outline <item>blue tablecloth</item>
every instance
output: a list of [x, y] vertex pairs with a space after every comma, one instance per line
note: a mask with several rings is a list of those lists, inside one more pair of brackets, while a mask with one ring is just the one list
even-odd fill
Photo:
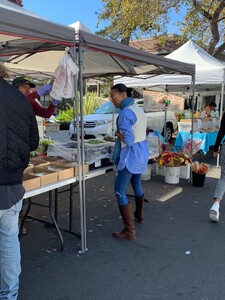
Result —
[[[193, 137], [194, 140], [201, 140], [203, 141], [200, 149], [202, 150], [205, 155], [209, 150], [209, 148], [215, 144], [218, 132], [208, 132], [206, 133], [194, 132]], [[178, 132], [175, 143], [174, 147], [175, 149], [175, 151], [177, 151], [181, 150], [184, 146], [184, 142], [191, 138], [191, 134], [188, 132]]]

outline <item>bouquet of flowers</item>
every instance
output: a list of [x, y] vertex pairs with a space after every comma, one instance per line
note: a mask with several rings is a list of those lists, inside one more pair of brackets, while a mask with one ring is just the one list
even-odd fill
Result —
[[183, 164], [186, 164], [187, 162], [187, 156], [186, 156], [182, 153], [177, 152], [165, 151], [161, 154], [160, 154], [158, 158], [156, 159], [157, 163], [161, 166], [173, 167], [177, 167]]
[[202, 140], [194, 140], [188, 139], [184, 144], [184, 150], [183, 150], [186, 154], [190, 156], [190, 155], [194, 155], [195, 154], [199, 151], [202, 144]]
[[185, 153], [184, 152], [180, 152], [180, 156], [184, 159], [183, 163], [180, 165], [186, 165], [190, 163], [192, 163], [192, 161], [190, 157]]
[[192, 169], [194, 173], [201, 174], [206, 174], [208, 172], [209, 168], [208, 164], [204, 163], [200, 163], [197, 161], [196, 161], [192, 163]]

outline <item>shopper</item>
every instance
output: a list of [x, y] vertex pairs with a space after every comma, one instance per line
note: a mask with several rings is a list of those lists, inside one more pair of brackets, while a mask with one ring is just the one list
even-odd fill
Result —
[[36, 91], [31, 92], [31, 88], [35, 88], [36, 86], [30, 80], [25, 77], [17, 77], [12, 81], [12, 85], [18, 88], [19, 91], [25, 95], [31, 104], [35, 113], [35, 115], [39, 116], [43, 118], [50, 118], [53, 114], [55, 111], [57, 104], [61, 101], [53, 99], [52, 98], [51, 104], [46, 108], [42, 106], [38, 100], [40, 97], [50, 93], [52, 86], [51, 84], [45, 84]]
[[[117, 137], [115, 145], [114, 157], [114, 161], [116, 165], [117, 171], [114, 188], [124, 225], [124, 229], [120, 232], [114, 232], [113, 237], [120, 240], [128, 239], [132, 240], [136, 239], [136, 235], [134, 221], [134, 215], [139, 223], [143, 223], [143, 211], [144, 195], [141, 182], [141, 174], [146, 170], [149, 155], [148, 146], [146, 140], [146, 131], [147, 119], [143, 111], [143, 109], [138, 106], [131, 97], [131, 90], [123, 84], [116, 84], [111, 89], [110, 96], [115, 107], [122, 109], [117, 119], [117, 129], [115, 134]], [[136, 207], [135, 213], [133, 211], [133, 207], [128, 201], [126, 194], [126, 190], [129, 182], [131, 182], [135, 197]]]
[[[36, 86], [35, 84], [31, 82], [28, 78], [21, 76], [22, 77], [17, 77], [12, 81], [12, 85], [16, 87], [22, 94], [26, 96], [32, 107], [35, 114], [36, 115], [43, 118], [50, 118], [53, 114], [55, 111], [57, 105], [60, 101], [53, 99], [52, 100], [50, 105], [46, 108], [42, 106], [38, 100], [40, 97], [50, 93], [52, 86], [51, 84], [45, 84], [36, 91], [31, 91], [31, 88], [35, 88]], [[19, 224], [21, 224], [24, 217], [24, 212], [22, 208], [19, 219]], [[26, 234], [27, 232], [25, 226], [23, 226], [22, 230], [22, 234]]]
[[210, 104], [205, 105], [205, 106], [202, 112], [201, 113], [201, 117], [202, 119], [206, 117], [211, 117], [211, 111], [215, 111], [216, 106], [217, 106], [215, 102], [211, 101], [213, 102], [208, 103]]
[[[222, 201], [225, 191], [225, 144], [223, 143], [220, 150], [220, 156], [221, 174], [216, 186], [214, 193], [213, 202], [213, 204], [210, 210], [209, 214], [209, 218], [210, 220], [215, 222], [219, 222], [219, 218], [220, 212], [219, 214], [220, 202]], [[221, 120], [220, 128], [217, 137], [214, 147], [213, 157], [217, 157], [219, 150], [220, 145], [225, 135], [225, 114], [223, 114], [223, 116]]]
[[8, 70], [2, 65], [0, 65], [0, 130], [1, 134], [0, 143], [0, 230], [0, 299], [9, 299], [16, 300], [18, 296], [19, 282], [19, 275], [21, 270], [20, 261], [20, 246], [18, 238], [18, 218], [22, 205], [22, 201], [24, 194], [24, 189], [22, 183], [24, 170], [27, 166], [29, 161], [30, 151], [34, 151], [38, 147], [39, 139], [37, 124], [35, 116], [31, 106], [26, 97], [4, 79], [8, 77]]

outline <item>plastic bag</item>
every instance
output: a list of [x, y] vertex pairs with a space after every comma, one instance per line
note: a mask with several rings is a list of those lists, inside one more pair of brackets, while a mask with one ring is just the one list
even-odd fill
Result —
[[183, 152], [189, 156], [196, 154], [200, 149], [202, 144], [202, 140], [193, 140], [189, 139], [185, 142], [184, 143], [184, 147]]
[[55, 72], [55, 78], [50, 95], [53, 99], [62, 100], [62, 98], [73, 98], [75, 94], [74, 91], [74, 86], [75, 82], [74, 81], [74, 76], [79, 73], [79, 69], [73, 61], [68, 52], [65, 52], [63, 59], [60, 62]]

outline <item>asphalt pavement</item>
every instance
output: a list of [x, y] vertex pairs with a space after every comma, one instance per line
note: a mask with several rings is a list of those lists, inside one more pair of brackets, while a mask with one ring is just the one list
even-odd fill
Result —
[[[26, 222], [27, 234], [21, 238], [22, 264], [22, 271], [20, 279], [20, 293], [19, 300], [110, 300], [118, 299], [123, 300], [168, 300], [184, 299], [189, 300], [225, 300], [224, 288], [225, 266], [225, 207], [221, 206], [221, 217], [219, 223], [211, 223], [208, 219], [208, 214], [212, 199], [215, 186], [221, 170], [216, 167], [216, 161], [208, 154], [205, 160], [211, 165], [205, 181], [204, 187], [194, 187], [189, 180], [180, 179], [179, 183], [174, 185], [165, 183], [163, 177], [155, 174], [155, 164], [152, 164], [152, 173], [151, 180], [143, 181], [146, 202], [144, 206], [144, 224], [136, 223], [137, 239], [133, 241], [118, 241], [111, 236], [112, 232], [122, 228], [122, 222], [113, 191], [114, 171], [86, 181], [87, 235], [87, 241], [88, 251], [82, 254], [78, 253], [81, 248], [80, 239], [70, 233], [62, 232], [65, 246], [64, 251], [60, 252], [60, 244], [55, 229], [46, 227], [40, 222]], [[60, 194], [59, 213], [60, 211], [59, 224], [68, 225], [68, 192]], [[74, 217], [74, 231], [80, 232], [79, 196], [77, 187], [74, 194], [75, 198]], [[45, 219], [49, 219], [48, 209], [33, 207], [31, 213]], [[34, 198], [42, 203], [47, 203], [48, 194], [44, 194]], [[66, 141], [66, 137], [61, 132], [58, 136], [58, 141]], [[127, 193], [132, 194], [131, 186]], [[129, 199], [133, 204], [133, 197]]]

